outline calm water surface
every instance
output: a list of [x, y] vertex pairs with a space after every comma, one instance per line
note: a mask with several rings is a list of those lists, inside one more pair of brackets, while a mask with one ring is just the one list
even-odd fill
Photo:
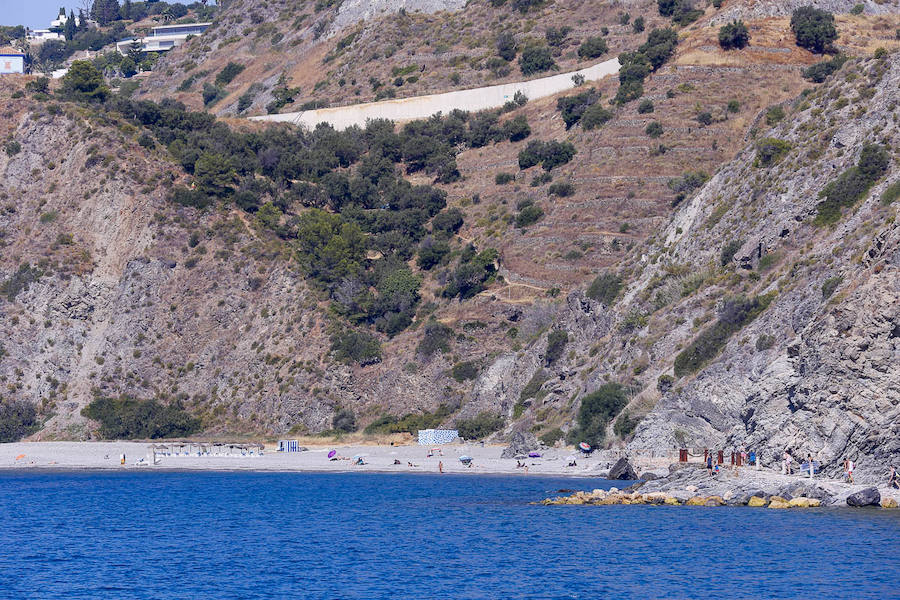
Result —
[[743, 508], [614, 506], [610, 507], [542, 507], [527, 504], [564, 488], [611, 487], [612, 482], [531, 477], [256, 473], [7, 473], [0, 473], [0, 598], [298, 598], [325, 599], [438, 598], [900, 598], [900, 511], [850, 510], [773, 511]]

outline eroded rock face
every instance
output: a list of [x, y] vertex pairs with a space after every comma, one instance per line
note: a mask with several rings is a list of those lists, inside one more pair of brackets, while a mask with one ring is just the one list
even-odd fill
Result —
[[881, 496], [877, 488], [873, 487], [870, 487], [850, 495], [846, 501], [847, 505], [851, 507], [855, 507], [878, 506], [881, 500]]
[[613, 480], [634, 480], [638, 479], [637, 474], [627, 458], [626, 457], [622, 457], [615, 463], [608, 473], [607, 478]]
[[526, 431], [517, 431], [511, 437], [509, 446], [502, 451], [501, 458], [508, 459], [514, 458], [518, 455], [526, 455], [530, 452], [538, 449], [540, 445], [533, 433]]

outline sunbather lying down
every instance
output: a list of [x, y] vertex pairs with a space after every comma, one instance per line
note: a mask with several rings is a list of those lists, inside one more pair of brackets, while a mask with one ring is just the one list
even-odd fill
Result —
[[345, 460], [350, 460], [350, 458], [349, 457], [341, 456], [335, 456], [328, 460], [332, 461]]

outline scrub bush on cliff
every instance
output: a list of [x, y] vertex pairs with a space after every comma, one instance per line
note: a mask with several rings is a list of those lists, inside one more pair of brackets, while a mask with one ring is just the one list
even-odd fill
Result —
[[628, 403], [625, 387], [618, 383], [611, 382], [603, 385], [597, 390], [587, 395], [582, 398], [577, 418], [577, 426], [570, 431], [567, 437], [567, 441], [574, 444], [583, 441], [595, 447], [601, 445], [605, 437], [605, 431], [608, 424]]
[[833, 14], [826, 11], [817, 9], [811, 6], [805, 6], [797, 9], [793, 12], [790, 24], [795, 36], [797, 45], [812, 52], [820, 54], [824, 53], [838, 37]]

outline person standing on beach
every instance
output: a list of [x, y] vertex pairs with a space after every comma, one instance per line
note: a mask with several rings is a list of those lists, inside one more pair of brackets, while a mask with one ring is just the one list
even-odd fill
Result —
[[442, 475], [443, 471], [443, 462], [441, 461], [439, 461], [439, 471]]
[[713, 475], [712, 469], [713, 471], [713, 466], [712, 451], [710, 450], [707, 455], [707, 465], [706, 465], [709, 476]]
[[847, 471], [849, 482], [854, 485], [853, 476], [854, 464], [852, 460], [848, 460], [847, 463]]
[[892, 465], [890, 468], [890, 473], [888, 485], [889, 488], [900, 489], [900, 483], [898, 480], [895, 467]]
[[814, 468], [813, 461], [812, 457], [810, 453], [808, 453], [807, 460], [809, 472], [809, 478], [812, 479], [814, 475]]

